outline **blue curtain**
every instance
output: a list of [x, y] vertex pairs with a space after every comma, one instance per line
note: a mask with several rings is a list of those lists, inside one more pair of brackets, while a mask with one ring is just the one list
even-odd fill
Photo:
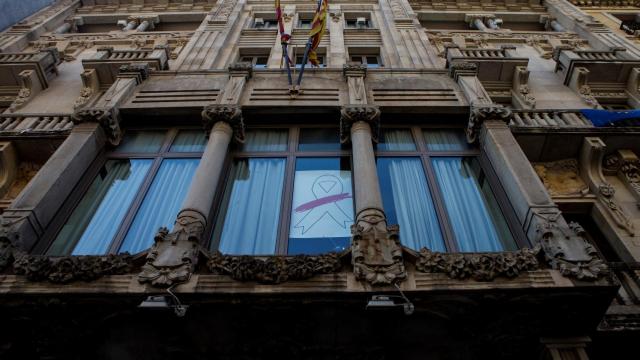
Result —
[[385, 210], [390, 222], [400, 224], [400, 239], [403, 245], [416, 250], [426, 247], [434, 251], [446, 251], [439, 223], [421, 162], [419, 158], [378, 158], [378, 169]]
[[164, 160], [153, 181], [129, 229], [119, 252], [136, 253], [146, 249], [152, 245], [154, 235], [160, 227], [165, 226], [171, 229], [185, 197], [200, 160], [196, 159], [170, 159]]
[[377, 150], [392, 151], [412, 151], [416, 150], [412, 135], [410, 130], [400, 129], [385, 129], [382, 133], [382, 140], [377, 146]]
[[114, 150], [123, 153], [150, 153], [159, 151], [165, 139], [166, 135], [166, 131], [146, 131], [142, 132], [127, 132], [124, 137], [121, 144]]
[[51, 255], [66, 255], [70, 253], [74, 255], [99, 255], [107, 252], [120, 224], [128, 211], [130, 206], [151, 166], [152, 160], [111, 160], [106, 163], [100, 174], [94, 181], [58, 235], [48, 252]]
[[242, 149], [244, 151], [253, 151], [257, 152], [274, 151], [287, 151], [287, 146], [288, 130], [275, 129], [273, 130], [255, 130], [247, 131], [245, 142]]
[[214, 237], [220, 236], [219, 251], [226, 254], [243, 255], [267, 255], [275, 252], [280, 214], [286, 160], [277, 158], [250, 158], [236, 161], [233, 165], [223, 201], [223, 210], [219, 216]]
[[469, 146], [462, 131], [454, 130], [434, 130], [430, 129], [423, 132], [424, 137], [427, 144], [428, 149], [432, 151], [458, 151], [467, 150]]
[[477, 161], [473, 158], [451, 157], [432, 158], [433, 165], [438, 183], [444, 199], [446, 208], [460, 251], [465, 252], [479, 252], [502, 251], [504, 248], [499, 236], [488, 208], [487, 202], [484, 198], [474, 170], [471, 163]]
[[203, 152], [207, 143], [204, 131], [180, 131], [174, 140], [169, 151], [174, 152]]

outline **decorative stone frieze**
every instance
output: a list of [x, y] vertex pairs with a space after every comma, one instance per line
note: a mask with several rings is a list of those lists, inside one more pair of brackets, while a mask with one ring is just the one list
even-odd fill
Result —
[[360, 105], [356, 106], [344, 106], [341, 110], [341, 119], [340, 138], [342, 143], [346, 143], [349, 141], [351, 128], [353, 124], [359, 121], [363, 121], [371, 126], [372, 136], [372, 141], [377, 142], [380, 128], [380, 111], [378, 107], [371, 105]]
[[478, 133], [483, 123], [488, 120], [500, 120], [507, 123], [511, 120], [512, 114], [511, 110], [499, 104], [472, 104], [470, 108], [470, 115], [467, 127], [467, 139], [469, 143], [475, 143], [478, 139]]
[[233, 256], [216, 253], [211, 255], [207, 263], [208, 270], [214, 274], [227, 275], [238, 281], [254, 281], [264, 284], [279, 284], [288, 281], [297, 281], [309, 279], [316, 275], [337, 273], [342, 270], [342, 265], [340, 255], [336, 253], [331, 253], [313, 256], [306, 255], [258, 257], [252, 256]]
[[89, 122], [95, 122], [100, 124], [104, 130], [111, 145], [116, 146], [120, 143], [122, 137], [122, 133], [119, 122], [120, 122], [119, 111], [115, 108], [108, 109], [100, 108], [89, 108], [76, 111], [72, 116], [74, 124]]
[[552, 268], [559, 270], [562, 275], [575, 278], [579, 280], [596, 280], [600, 277], [608, 273], [608, 268], [605, 262], [599, 258], [597, 251], [586, 239], [584, 229], [576, 222], [569, 223], [569, 227], [563, 226], [564, 223], [559, 212], [552, 214], [539, 214], [539, 220], [536, 231], [538, 232], [539, 240], [544, 253], [545, 259]]
[[54, 257], [43, 256], [39, 255], [15, 254], [15, 261], [13, 264], [13, 271], [19, 275], [24, 275], [29, 281], [48, 281], [54, 283], [67, 283], [75, 281], [92, 281], [100, 278], [106, 275], [121, 275], [131, 272], [131, 266], [132, 258], [129, 254], [125, 254], [100, 256], [76, 256]]
[[233, 137], [236, 142], [243, 143], [245, 138], [244, 125], [242, 114], [241, 107], [236, 105], [222, 104], [212, 105], [206, 106], [202, 112], [202, 116], [205, 129], [208, 134], [216, 123], [221, 121], [230, 125], [233, 130]]
[[511, 252], [481, 253], [447, 253], [433, 252], [426, 248], [421, 249], [419, 253], [419, 257], [416, 261], [416, 270], [421, 272], [432, 273], [443, 273], [453, 279], [473, 279], [479, 281], [491, 281], [499, 277], [514, 278], [524, 272], [537, 270], [541, 267], [537, 257], [541, 254], [541, 247], [538, 246], [532, 249], [526, 248]]
[[196, 265], [200, 247], [200, 243], [206, 222], [206, 217], [198, 211], [192, 210], [182, 210], [178, 216], [172, 231], [165, 227], [160, 228], [154, 239], [154, 243], [147, 256], [146, 262], [137, 278], [142, 283], [148, 282], [155, 286], [170, 286], [174, 284], [188, 281]]
[[540, 163], [532, 163], [533, 167], [552, 197], [582, 197], [589, 193], [589, 188], [585, 182], [580, 178], [579, 173], [578, 161], [575, 159], [564, 159], [556, 161]]

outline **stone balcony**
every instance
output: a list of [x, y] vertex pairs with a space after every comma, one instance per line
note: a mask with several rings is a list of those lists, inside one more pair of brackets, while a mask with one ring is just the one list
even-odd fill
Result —
[[153, 49], [145, 50], [115, 50], [111, 47], [100, 48], [94, 56], [88, 59], [83, 59], [82, 63], [85, 70], [95, 69], [100, 86], [104, 90], [110, 86], [115, 80], [119, 72], [120, 66], [124, 65], [140, 63], [148, 64], [149, 68], [155, 70], [168, 70], [169, 49], [165, 46], [157, 46]]
[[4, 53], [0, 54], [0, 107], [8, 107], [12, 110], [18, 109], [37, 93], [49, 87], [49, 82], [57, 73], [57, 65], [60, 61], [58, 52], [54, 47], [37, 52]]
[[30, 114], [0, 114], [0, 138], [14, 137], [52, 135], [64, 134], [70, 132], [73, 127], [73, 123], [69, 114], [64, 114], [28, 115]]
[[573, 50], [560, 47], [555, 49], [553, 58], [556, 62], [556, 72], [559, 72], [564, 80], [564, 84], [568, 86], [581, 96], [590, 106], [597, 107], [599, 103], [625, 103], [632, 107], [638, 107], [640, 103], [640, 94], [639, 90], [640, 84], [640, 59], [636, 59], [626, 53], [625, 49], [615, 48], [606, 51], [598, 50]]

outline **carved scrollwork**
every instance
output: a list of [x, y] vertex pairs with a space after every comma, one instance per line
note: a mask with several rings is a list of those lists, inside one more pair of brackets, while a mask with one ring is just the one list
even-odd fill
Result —
[[236, 142], [243, 143], [245, 138], [244, 125], [241, 108], [235, 105], [218, 104], [206, 106], [202, 112], [202, 116], [204, 124], [205, 130], [209, 133], [215, 124], [220, 121], [225, 122], [230, 125], [233, 130], [234, 135], [234, 139]]
[[499, 104], [472, 104], [470, 110], [470, 115], [467, 127], [467, 141], [470, 143], [475, 143], [478, 138], [478, 134], [482, 124], [488, 120], [500, 120], [508, 123], [512, 116], [511, 110]]
[[355, 123], [361, 121], [368, 123], [371, 127], [372, 133], [372, 140], [377, 143], [380, 126], [380, 111], [377, 106], [367, 105], [355, 105], [353, 106], [344, 106], [341, 110], [341, 117], [340, 121], [341, 125], [340, 132], [340, 138], [342, 143], [345, 143], [349, 141], [350, 137], [351, 126]]
[[368, 281], [372, 285], [387, 285], [395, 283], [406, 278], [406, 271], [403, 260], [402, 251], [398, 235], [399, 229], [398, 225], [386, 226], [386, 219], [380, 210], [370, 209], [364, 210], [364, 214], [359, 216], [357, 223], [351, 226], [352, 238], [352, 262], [356, 279]]
[[461, 280], [471, 278], [478, 281], [491, 281], [498, 277], [514, 278], [526, 271], [533, 271], [539, 269], [538, 255], [540, 254], [541, 249], [539, 246], [532, 249], [526, 248], [517, 251], [509, 252], [487, 253], [447, 253], [433, 252], [426, 248], [420, 250], [419, 257], [416, 262], [416, 270], [428, 273], [443, 273], [453, 279], [459, 279]]
[[100, 124], [104, 130], [110, 143], [114, 146], [117, 146], [120, 142], [122, 137], [122, 133], [119, 122], [119, 114], [116, 108], [108, 109], [86, 108], [88, 109], [81, 109], [75, 112], [72, 117], [74, 124], [89, 122], [95, 122]]
[[148, 282], [155, 286], [168, 287], [178, 283], [187, 282], [190, 278], [197, 263], [200, 246], [199, 245], [206, 222], [205, 217], [195, 210], [183, 210], [178, 216], [172, 233], [165, 227], [160, 228], [154, 238], [154, 243], [147, 256], [146, 262], [138, 276], [139, 282], [144, 283]]
[[85, 281], [92, 281], [106, 275], [118, 275], [130, 272], [132, 258], [129, 254], [125, 253], [124, 254], [100, 256], [77, 256], [53, 257], [23, 254], [16, 257], [13, 267], [14, 272], [19, 275], [24, 275], [29, 281], [49, 281], [53, 283], [67, 283], [80, 280]]
[[265, 284], [279, 284], [288, 281], [305, 280], [319, 274], [327, 274], [336, 273], [340, 271], [342, 267], [339, 254], [335, 253], [331, 253], [315, 256], [302, 255], [290, 256], [273, 256], [265, 257], [243, 256], [233, 256], [216, 253], [211, 255], [207, 263], [207, 267], [209, 271], [215, 274], [228, 275], [234, 279], [240, 281], [254, 281]]

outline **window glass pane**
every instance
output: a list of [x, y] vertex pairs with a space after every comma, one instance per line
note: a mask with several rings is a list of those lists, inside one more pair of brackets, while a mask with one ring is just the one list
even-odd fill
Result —
[[350, 245], [350, 227], [353, 223], [353, 206], [350, 164], [348, 158], [298, 158], [296, 162], [288, 251], [289, 254], [315, 254], [333, 251], [342, 251]]
[[245, 142], [242, 147], [243, 151], [263, 152], [286, 151], [287, 149], [288, 131], [281, 129], [276, 129], [272, 130], [250, 130], [246, 132], [245, 138]]
[[400, 225], [400, 239], [402, 244], [416, 250], [426, 247], [433, 251], [446, 251], [437, 216], [429, 190], [422, 164], [419, 158], [392, 158], [382, 157], [377, 160], [377, 167], [384, 207], [389, 223]]
[[411, 132], [410, 130], [402, 129], [384, 129], [381, 136], [380, 141], [377, 146], [377, 150], [388, 151], [412, 151], [416, 150], [415, 144], [414, 144]]
[[172, 228], [178, 212], [187, 193], [200, 159], [169, 159], [163, 161], [137, 213], [121, 247], [120, 252], [136, 253], [146, 249], [152, 245], [154, 236], [160, 227]]
[[371, 66], [372, 65], [378, 65], [379, 62], [377, 57], [375, 56], [366, 56], [367, 64]]
[[49, 255], [97, 255], [106, 253], [118, 229], [141, 185], [150, 168], [152, 160], [110, 160], [106, 162], [103, 168], [73, 212], [69, 219], [60, 232], [48, 252]]
[[310, 128], [306, 129], [301, 129], [298, 149], [301, 151], [334, 151], [342, 149], [339, 139], [339, 132], [337, 128]]
[[491, 192], [488, 187], [484, 191], [483, 186], [485, 182], [482, 178], [479, 164], [475, 158], [469, 157], [441, 157], [432, 159], [433, 165], [438, 183], [443, 196], [446, 208], [460, 251], [465, 252], [482, 252], [511, 250], [516, 248], [513, 238], [509, 232], [504, 219]]
[[171, 152], [203, 152], [206, 146], [207, 141], [204, 132], [196, 130], [194, 131], [180, 131], [174, 140], [172, 145], [170, 149]]
[[461, 130], [424, 130], [423, 133], [428, 149], [434, 151], [460, 151], [467, 150], [470, 148], [466, 140], [464, 132]]
[[225, 254], [244, 255], [265, 255], [274, 254], [276, 245], [278, 230], [286, 160], [275, 158], [253, 158], [249, 159], [236, 160], [232, 167], [222, 203], [222, 209], [218, 217], [213, 237], [220, 239], [219, 251]]
[[122, 142], [114, 151], [120, 152], [133, 153], [137, 152], [150, 153], [159, 151], [165, 139], [166, 131], [146, 131], [142, 132], [129, 132], [124, 135]]

